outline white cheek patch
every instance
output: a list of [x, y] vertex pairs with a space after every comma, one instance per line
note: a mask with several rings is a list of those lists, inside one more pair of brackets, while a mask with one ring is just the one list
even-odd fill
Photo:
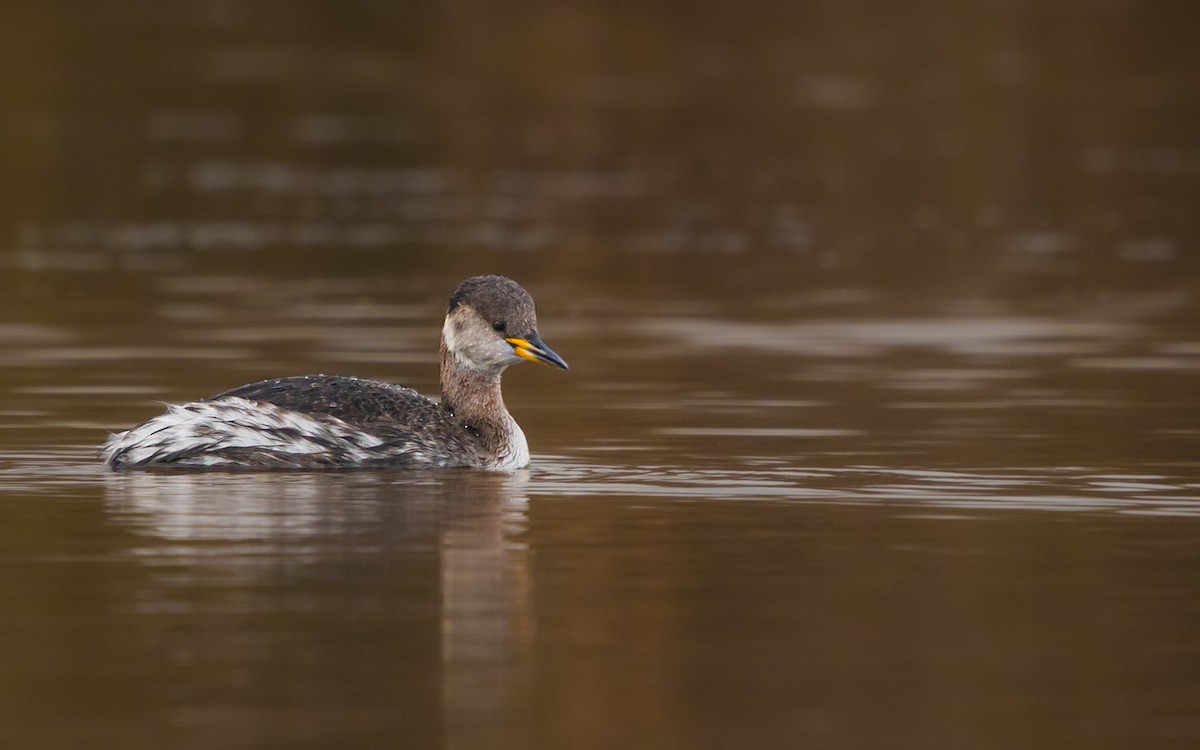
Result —
[[457, 354], [458, 347], [457, 334], [453, 323], [450, 316], [446, 317], [442, 331], [442, 335], [448, 350], [452, 353]]
[[[471, 346], [468, 340], [469, 336], [460, 333], [455, 323], [458, 318], [469, 313], [463, 312], [457, 312], [453, 315], [447, 317], [444, 323], [442, 333], [447, 350], [455, 360], [465, 367], [475, 370], [483, 369], [473, 359], [470, 352]], [[464, 306], [458, 309], [464, 311], [468, 309]]]
[[[476, 324], [479, 318], [470, 307], [463, 305], [447, 317], [443, 325], [442, 334], [447, 350], [455, 361], [464, 368], [478, 372], [494, 372], [498, 367], [502, 369], [514, 361], [519, 361], [513, 354], [510, 346], [494, 334], [490, 327], [484, 328]], [[463, 319], [473, 315], [475, 320]]]

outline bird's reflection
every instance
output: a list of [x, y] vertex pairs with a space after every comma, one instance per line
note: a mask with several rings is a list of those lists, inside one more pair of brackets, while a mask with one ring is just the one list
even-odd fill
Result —
[[504, 483], [504, 501], [495, 504], [495, 512], [475, 515], [471, 520], [445, 529], [440, 536], [441, 545], [443, 698], [448, 746], [468, 748], [505, 746], [517, 743], [497, 737], [500, 727], [529, 726], [513, 717], [529, 710], [529, 667], [534, 634], [530, 561], [524, 536], [527, 526], [527, 500], [523, 492], [524, 476]]
[[[494, 734], [497, 718], [528, 710], [528, 670], [533, 633], [530, 562], [524, 539], [527, 522], [526, 472], [495, 474], [477, 472], [272, 474], [139, 473], [112, 475], [105, 489], [109, 516], [136, 535], [130, 549], [151, 571], [139, 596], [147, 608], [191, 611], [213, 607], [212, 582], [237, 590], [236, 602], [253, 601], [254, 612], [299, 610], [321, 614], [312, 627], [337, 627], [347, 605], [399, 613], [397, 629], [413, 628], [413, 612], [437, 612], [436, 621], [425, 619], [423, 628], [436, 627], [440, 654], [421, 654], [421, 664], [395, 664], [382, 679], [424, 682], [436, 677], [441, 682], [441, 731], [450, 746], [477, 747]], [[362, 650], [339, 654], [332, 645], [328, 658], [352, 674]], [[243, 636], [247, 624], [235, 617], [227, 620], [231, 639]], [[421, 639], [423, 634], [386, 631], [382, 638]], [[381, 679], [379, 664], [363, 665], [363, 675]]]

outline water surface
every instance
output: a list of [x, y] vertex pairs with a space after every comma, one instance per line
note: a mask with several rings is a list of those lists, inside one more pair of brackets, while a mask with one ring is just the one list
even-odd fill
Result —
[[[1200, 313], [1197, 301], [1195, 22], [1138, 3], [941, 3], [919, 15], [876, 3], [665, 9], [567, 3], [505, 7], [203, 3], [99, 3], [92, 18], [49, 4], [8, 4], [0, 14], [0, 54], [12, 74], [0, 82], [0, 298], [0, 744], [16, 747], [830, 747], [1194, 747], [1200, 740]], [[177, 402], [272, 376], [321, 372], [381, 378], [436, 392], [436, 344], [446, 297], [465, 275], [506, 272], [534, 292], [544, 338], [572, 364], [569, 373], [521, 365], [505, 376], [505, 399], [527, 433], [535, 462], [522, 472], [106, 473], [93, 458], [99, 442]]]
[[[5, 641], [16, 644], [0, 680], [7, 731], [18, 744], [321, 746], [335, 744], [610, 746], [618, 742], [667, 746], [920, 745], [1187, 744], [1195, 737], [1197, 583], [1200, 570], [1200, 470], [1195, 459], [1198, 345], [1171, 326], [1125, 311], [871, 317], [856, 300], [827, 311], [746, 315], [721, 302], [676, 296], [594, 316], [620, 288], [559, 282], [538, 290], [544, 336], [573, 363], [568, 373], [518, 366], [506, 376], [508, 400], [530, 437], [535, 464], [523, 472], [105, 473], [92, 456], [104, 433], [156, 413], [162, 400], [185, 399], [268, 374], [326, 369], [392, 378], [433, 391], [439, 304], [399, 300], [369, 278], [341, 277], [322, 290], [256, 275], [232, 276], [153, 274], [128, 326], [83, 317], [11, 328], [4, 341], [3, 583]], [[116, 290], [94, 297], [117, 308]]]

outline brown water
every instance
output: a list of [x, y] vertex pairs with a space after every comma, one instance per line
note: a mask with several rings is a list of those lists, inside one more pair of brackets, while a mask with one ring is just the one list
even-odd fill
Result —
[[[1167, 3], [934, 3], [918, 12], [888, 3], [662, 8], [563, 3], [497, 7], [443, 2], [402, 10], [385, 3], [203, 2], [95, 2], [86, 16], [61, 4], [6, 3], [0, 24], [0, 406], [0, 746], [25, 748], [316, 747], [1192, 748], [1200, 742], [1200, 322], [1196, 211], [1200, 180], [1195, 11]], [[377, 377], [436, 391], [436, 340], [446, 296], [463, 276], [507, 272], [534, 292], [545, 339], [573, 365], [568, 373], [522, 365], [506, 375], [505, 397], [529, 438], [535, 463], [523, 472], [106, 473], [92, 457], [106, 433], [154, 415], [165, 401], [192, 399], [265, 377], [323, 371]]]

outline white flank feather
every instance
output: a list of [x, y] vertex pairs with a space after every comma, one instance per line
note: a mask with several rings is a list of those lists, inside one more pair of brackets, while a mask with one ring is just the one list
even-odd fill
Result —
[[378, 437], [361, 431], [336, 418], [323, 415], [316, 418], [267, 403], [231, 397], [217, 400], [168, 406], [167, 411], [128, 431], [113, 435], [106, 443], [100, 454], [105, 463], [115, 467], [145, 464], [161, 456], [191, 452], [196, 454], [174, 461], [177, 465], [208, 466], [232, 465], [238, 463], [219, 455], [207, 452], [225, 449], [254, 449], [277, 454], [313, 454], [327, 451], [329, 442], [336, 442], [340, 453], [349, 461], [363, 461], [373, 456], [370, 450], [383, 444]]

